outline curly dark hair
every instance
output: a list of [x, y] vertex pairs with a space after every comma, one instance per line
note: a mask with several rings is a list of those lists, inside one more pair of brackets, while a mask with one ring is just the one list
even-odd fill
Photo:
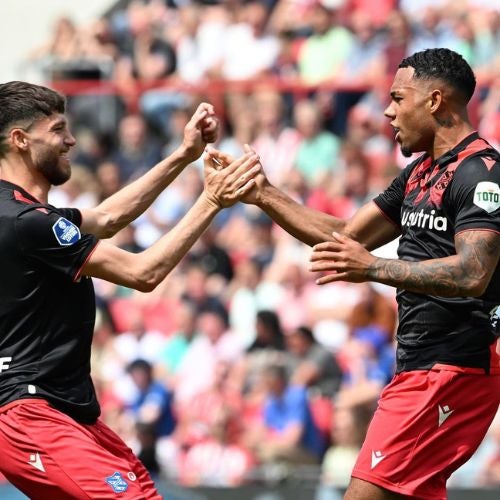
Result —
[[64, 113], [66, 104], [65, 99], [61, 94], [49, 88], [21, 81], [12, 81], [0, 85], [0, 157], [4, 156], [7, 150], [6, 140], [8, 129], [15, 125], [23, 126], [28, 129], [34, 121], [54, 113]]
[[434, 48], [417, 52], [408, 57], [404, 58], [399, 65], [399, 68], [413, 67], [415, 71], [414, 78], [421, 79], [439, 79], [445, 82], [457, 92], [457, 94], [463, 98], [465, 103], [468, 103], [474, 93], [476, 82], [474, 74], [470, 66], [461, 55], [449, 49], [443, 48]]

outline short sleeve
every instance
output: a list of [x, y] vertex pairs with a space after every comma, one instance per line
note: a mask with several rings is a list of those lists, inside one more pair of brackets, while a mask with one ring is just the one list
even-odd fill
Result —
[[82, 267], [96, 246], [98, 241], [93, 235], [80, 233], [81, 216], [79, 211], [74, 209], [44, 209], [31, 208], [20, 213], [16, 221], [16, 229], [20, 250], [28, 261], [34, 262], [36, 266], [47, 268], [66, 275], [72, 279], [76, 279]]
[[376, 197], [373, 201], [379, 208], [393, 223], [399, 227], [401, 226], [401, 209], [405, 195], [405, 187], [412, 169], [413, 165], [410, 165], [399, 174], [392, 182], [386, 190]]
[[457, 170], [447, 192], [444, 201], [448, 206], [450, 211], [454, 211], [455, 225], [455, 233], [470, 229], [480, 229], [500, 232], [500, 164], [497, 157], [479, 156], [465, 160]]

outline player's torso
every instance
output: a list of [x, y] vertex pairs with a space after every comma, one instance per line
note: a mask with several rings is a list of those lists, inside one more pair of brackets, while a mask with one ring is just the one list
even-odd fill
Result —
[[[449, 298], [423, 295], [405, 291], [398, 291], [399, 316], [400, 324], [398, 332], [398, 370], [430, 368], [436, 361], [461, 366], [488, 367], [490, 359], [490, 345], [493, 341], [490, 314], [495, 304], [500, 302], [498, 284], [499, 272], [498, 267], [488, 291], [482, 298], [462, 297]], [[455, 175], [466, 155], [464, 154], [451, 161], [433, 164], [429, 158], [424, 159], [413, 168], [408, 176], [405, 188], [405, 194], [401, 208], [401, 237], [398, 252], [399, 257], [404, 260], [417, 261], [443, 258], [456, 254], [455, 237], [457, 230], [457, 203], [452, 190]]]
[[87, 398], [89, 390], [86, 386], [89, 370], [89, 360], [95, 314], [95, 304], [93, 286], [90, 278], [74, 282], [67, 276], [54, 272], [43, 264], [43, 255], [37, 260], [26, 256], [16, 233], [16, 219], [25, 207], [13, 199], [10, 191], [2, 189], [0, 193], [0, 271], [2, 278], [0, 282], [0, 405], [25, 397], [44, 397], [48, 394], [64, 399], [64, 393], [67, 388], [82, 388]]

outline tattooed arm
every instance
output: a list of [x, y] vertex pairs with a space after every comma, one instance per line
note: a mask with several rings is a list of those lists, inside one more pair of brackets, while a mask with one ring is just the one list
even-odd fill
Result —
[[318, 279], [317, 284], [323, 284], [335, 281], [346, 281], [355, 282], [374, 281], [418, 293], [448, 297], [481, 296], [485, 291], [498, 264], [500, 256], [500, 234], [484, 230], [468, 230], [457, 234], [455, 238], [456, 255], [443, 258], [415, 262], [402, 260], [378, 258], [372, 255], [356, 242], [340, 234], [334, 234], [334, 241], [317, 244], [313, 249], [310, 270], [321, 272], [334, 272]]

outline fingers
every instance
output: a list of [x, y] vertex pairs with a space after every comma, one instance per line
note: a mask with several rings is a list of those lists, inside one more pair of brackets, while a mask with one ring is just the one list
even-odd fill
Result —
[[347, 280], [347, 273], [337, 273], [339, 272], [323, 276], [314, 281], [318, 285], [323, 285], [329, 283], [340, 281]]
[[338, 271], [345, 268], [345, 263], [335, 260], [331, 260], [327, 261], [318, 261], [313, 263], [309, 265], [309, 271], [315, 272]]
[[206, 103], [200, 103], [191, 118], [190, 121], [194, 126], [198, 125], [205, 119], [209, 117], [214, 117], [215, 113], [213, 105]]
[[331, 242], [326, 243], [328, 244], [324, 243], [320, 244], [313, 247], [313, 252], [311, 253], [310, 260], [311, 262], [328, 259], [333, 259], [337, 257], [339, 252], [344, 248], [341, 245]]
[[235, 182], [235, 186], [238, 188], [244, 185], [250, 180], [254, 179], [254, 178], [260, 171], [260, 165], [256, 165], [248, 170], [246, 172], [239, 176]]
[[239, 198], [243, 196], [255, 186], [255, 181], [252, 177], [252, 179], [249, 179], [246, 183], [236, 190], [235, 194], [237, 198]]
[[231, 175], [234, 174], [235, 178], [243, 174], [243, 173], [254, 165], [259, 162], [260, 158], [253, 152], [248, 152], [243, 155], [230, 163], [225, 168], [227, 175]]
[[217, 165], [221, 168], [225, 167], [233, 162], [234, 158], [229, 154], [220, 151], [208, 145], [205, 150], [205, 154], [211, 158], [215, 163]]
[[208, 143], [212, 143], [216, 141], [218, 136], [219, 126], [219, 122], [216, 116], [210, 116], [202, 120], [201, 124], [202, 128], [202, 138], [204, 142]]
[[243, 148], [245, 153], [249, 153], [253, 152], [253, 153], [257, 154], [255, 150], [248, 144], [244, 144]]

